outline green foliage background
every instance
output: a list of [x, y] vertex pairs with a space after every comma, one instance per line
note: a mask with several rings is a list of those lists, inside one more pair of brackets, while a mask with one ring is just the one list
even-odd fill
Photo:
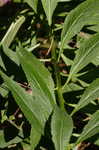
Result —
[[99, 112], [98, 108], [99, 104], [99, 33], [99, 0], [75, 0], [20, 0], [12, 0], [14, 1], [1, 6], [0, 7], [0, 31], [1, 35], [0, 40], [0, 149], [31, 150], [37, 149], [44, 150], [46, 149], [51, 150], [77, 150], [82, 144], [82, 142], [93, 144], [95, 148], [99, 149]]

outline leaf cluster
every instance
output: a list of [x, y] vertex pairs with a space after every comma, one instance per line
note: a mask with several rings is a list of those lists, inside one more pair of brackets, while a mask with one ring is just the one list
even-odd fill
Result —
[[[22, 0], [15, 0], [4, 6], [0, 5], [1, 20], [0, 31], [2, 35], [0, 43], [0, 116], [1, 120], [0, 133], [0, 149], [8, 148], [33, 150], [38, 149], [44, 150], [45, 148], [49, 150], [74, 150], [79, 149], [83, 142], [96, 144], [99, 149], [99, 112], [98, 108], [99, 104], [99, 68], [98, 70], [99, 62], [99, 0], [83, 0], [79, 1], [73, 0]], [[5, 18], [4, 14], [6, 9], [8, 12], [7, 16], [8, 22], [4, 22]], [[13, 9], [16, 8], [16, 11]]]

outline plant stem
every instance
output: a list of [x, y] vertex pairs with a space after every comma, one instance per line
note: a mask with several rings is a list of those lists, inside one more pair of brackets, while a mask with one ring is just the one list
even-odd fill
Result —
[[61, 81], [61, 76], [60, 76], [58, 64], [57, 59], [56, 52], [57, 44], [53, 37], [52, 38], [53, 42], [52, 40], [52, 48], [51, 52], [53, 64], [55, 73], [56, 83], [57, 93], [58, 97], [58, 101], [61, 109], [64, 110], [65, 109], [64, 106], [65, 101], [64, 100], [62, 92]]
[[56, 78], [57, 82], [56, 80], [57, 84], [57, 92], [58, 96], [59, 104], [62, 110], [63, 109], [64, 111], [64, 100], [62, 92], [61, 82], [61, 78], [59, 72], [56, 73]]

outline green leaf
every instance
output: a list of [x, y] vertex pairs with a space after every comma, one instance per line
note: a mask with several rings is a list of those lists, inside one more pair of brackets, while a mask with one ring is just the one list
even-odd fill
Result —
[[99, 110], [97, 111], [93, 114], [91, 119], [86, 126], [85, 126], [83, 131], [77, 141], [76, 144], [78, 144], [83, 141], [93, 136], [98, 133], [99, 133]]
[[59, 0], [59, 2], [68, 2], [72, 0], [70, 0]]
[[19, 0], [13, 0], [14, 3], [21, 3], [23, 1]]
[[44, 119], [40, 118], [41, 117], [40, 113], [42, 112], [40, 111], [38, 112], [39, 109], [41, 109], [41, 107], [39, 105], [40, 102], [37, 104], [35, 100], [35, 97], [33, 97], [27, 93], [26, 92], [23, 88], [22, 88], [14, 81], [8, 77], [1, 71], [0, 70], [0, 74], [4, 80], [10, 91], [12, 92], [13, 96], [15, 99], [17, 103], [20, 107], [22, 111], [26, 117], [27, 119], [30, 123], [31, 124], [32, 124], [37, 131], [41, 133], [43, 132], [44, 123], [43, 122], [42, 124], [43, 120]]
[[94, 143], [94, 144], [99, 146], [99, 137]]
[[[20, 61], [22, 65], [22, 67], [26, 74], [28, 80], [32, 88], [32, 95], [30, 95], [23, 90], [25, 89], [22, 88], [15, 82], [8, 77], [2, 72], [0, 70], [0, 73], [2, 77], [6, 83], [9, 89], [12, 93], [17, 103], [20, 107], [22, 111], [26, 117], [29, 121], [35, 131], [33, 131], [37, 134], [32, 135], [33, 140], [34, 138], [34, 147], [35, 147], [44, 131], [44, 127], [47, 120], [53, 109], [53, 107], [55, 104], [54, 86], [53, 81], [47, 69], [31, 54], [24, 49], [20, 49], [22, 50], [18, 51], [18, 56]], [[38, 134], [39, 136], [37, 137], [36, 135]]]
[[15, 63], [18, 65], [19, 65], [19, 60], [15, 51], [12, 51], [10, 48], [3, 44], [3, 47], [2, 45], [4, 53]]
[[[30, 83], [32, 90], [32, 96], [35, 97], [35, 101], [34, 99], [35, 105], [35, 111], [37, 112], [39, 119], [43, 125], [43, 130], [46, 121], [51, 113], [56, 102], [55, 101], [54, 88], [54, 84], [50, 74], [48, 71], [41, 62], [40, 62], [30, 53], [25, 50], [26, 49], [20, 48], [18, 51], [19, 60], [20, 60], [22, 67], [25, 73], [29, 83]], [[37, 131], [39, 130], [34, 130], [34, 125], [32, 126], [31, 139], [31, 148], [33, 148], [33, 150], [39, 141], [41, 136], [41, 134]]]
[[70, 138], [72, 134], [73, 127], [73, 123], [71, 118], [67, 113], [63, 111], [59, 108], [56, 106], [52, 117], [51, 128], [52, 134], [52, 138], [55, 145], [56, 150], [67, 150], [67, 148], [69, 144]]
[[31, 150], [29, 142], [26, 141], [25, 143], [24, 141], [22, 142], [21, 143], [23, 150]]
[[1, 53], [0, 55], [0, 65], [6, 72], [6, 68], [1, 56]]
[[41, 136], [41, 135], [37, 130], [36, 131], [32, 125], [30, 138], [30, 143], [31, 147], [30, 145], [31, 149], [32, 150], [34, 150], [38, 143], [39, 143]]
[[70, 92], [83, 90], [83, 86], [82, 88], [81, 86], [74, 83], [69, 83], [71, 84], [65, 84], [65, 86], [63, 86], [62, 91], [63, 93]]
[[47, 16], [48, 24], [51, 25], [52, 23], [52, 17], [55, 9], [59, 0], [41, 0], [42, 2], [43, 7], [46, 15]]
[[2, 97], [6, 97], [8, 94], [8, 90], [3, 88], [3, 86], [2, 88], [0, 84], [0, 95], [2, 95]]
[[99, 33], [96, 34], [89, 39], [84, 42], [83, 43], [78, 51], [74, 60], [74, 62], [70, 70], [70, 72], [67, 82], [69, 82], [69, 80], [73, 77], [71, 76], [76, 76], [74, 75], [78, 72], [91, 62], [96, 56], [99, 50]]
[[1, 42], [2, 45], [6, 45], [6, 47], [9, 47], [17, 33], [19, 29], [24, 22], [25, 21], [25, 17], [23, 16], [19, 16], [21, 17], [17, 17], [19, 18], [11, 24], [7, 32], [3, 38]]
[[67, 57], [63, 54], [61, 56], [65, 64], [68, 66], [73, 64], [73, 61]]
[[91, 30], [95, 32], [99, 32], [99, 24], [97, 25], [95, 25], [87, 27], [88, 30]]
[[68, 43], [68, 41], [80, 31], [83, 27], [83, 26], [91, 24], [95, 24], [99, 23], [99, 0], [88, 0], [82, 3], [77, 7], [71, 11], [69, 15], [66, 17], [63, 28], [61, 36], [61, 41], [60, 54], [60, 56], [63, 50], [64, 45]]
[[7, 141], [5, 139], [5, 135], [3, 130], [0, 130], [0, 148], [4, 148], [12, 144], [16, 144], [22, 141], [24, 137], [23, 134], [24, 133], [19, 132], [19, 133], [16, 137], [11, 140]]
[[18, 52], [18, 56], [21, 63], [23, 69], [30, 84], [33, 91], [33, 95], [38, 96], [36, 97], [40, 97], [39, 98], [43, 104], [44, 107], [45, 104], [45, 107], [46, 111], [51, 112], [52, 108], [56, 102], [55, 101], [54, 87], [54, 83], [49, 72], [48, 71], [44, 66], [35, 56], [28, 52], [24, 49], [22, 48], [23, 47], [19, 48]]
[[90, 84], [90, 85], [85, 91], [80, 100], [76, 106], [73, 112], [74, 113], [80, 109], [84, 107], [90, 103], [92, 101], [99, 97], [99, 79], [97, 79]]
[[92, 60], [92, 63], [96, 66], [98, 66], [99, 64], [99, 52], [98, 52], [96, 57]]
[[37, 10], [38, 0], [23, 0], [34, 10], [37, 14]]

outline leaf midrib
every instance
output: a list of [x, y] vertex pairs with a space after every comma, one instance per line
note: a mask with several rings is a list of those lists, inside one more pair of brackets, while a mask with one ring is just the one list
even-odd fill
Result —
[[99, 126], [99, 123], [97, 123], [97, 124], [90, 128], [88, 128], [90, 129], [86, 131], [85, 129], [86, 133], [82, 135], [84, 136], [84, 137], [80, 137], [80, 138], [79, 140], [78, 138], [77, 144], [80, 140], [81, 142], [81, 138], [85, 139], [84, 138], [86, 135], [87, 137], [91, 130], [92, 130], [98, 126]]
[[[20, 93], [19, 91], [18, 96], [22, 99], [23, 99], [23, 101], [26, 107], [31, 111], [35, 118], [37, 122], [38, 122], [41, 127], [43, 126], [41, 124], [34, 114], [33, 110], [32, 112], [33, 108], [32, 110], [31, 107], [28, 106], [26, 102], [25, 102], [21, 94]], [[15, 92], [17, 96], [17, 92], [15, 87], [14, 89], [11, 85], [10, 87], [12, 87], [13, 91], [12, 91], [14, 95], [14, 91]], [[6, 80], [6, 83], [7, 81], [9, 85], [10, 84], [9, 81]], [[12, 81], [11, 80], [11, 82], [12, 82]], [[13, 82], [13, 84], [14, 84], [14, 83]], [[16, 85], [15, 84], [15, 86], [16, 86]], [[17, 86], [18, 86], [18, 85], [17, 84]], [[21, 88], [21, 87], [20, 86], [20, 88]], [[11, 89], [10, 88], [10, 90], [11, 90]], [[32, 98], [32, 97], [31, 96], [31, 98]]]
[[[41, 77], [40, 78], [44, 83], [44, 85], [46, 85], [45, 80], [42, 80], [42, 77], [37, 73], [39, 72], [36, 72], [36, 76], [35, 75], [33, 76], [34, 80], [33, 82], [33, 78], [32, 80], [31, 75], [28, 74], [29, 77], [32, 81], [32, 83], [35, 81], [39, 88], [41, 92], [43, 97], [45, 100], [44, 102], [46, 102], [46, 98], [50, 99], [49, 100], [50, 105], [51, 104], [51, 100], [48, 95], [45, 94], [44, 89], [43, 90], [40, 84], [36, 78], [37, 77], [35, 76]], [[49, 91], [50, 96], [52, 99], [54, 101], [50, 91], [48, 87], [49, 86], [46, 86], [48, 93]], [[47, 104], [48, 106], [48, 103], [45, 103], [45, 106]], [[23, 65], [24, 65], [24, 64], [23, 63]], [[28, 71], [27, 70], [27, 72], [28, 72]]]
[[[91, 50], [97, 45], [99, 41], [98, 41], [94, 44], [96, 45], [94, 45], [90, 48], [89, 49], [85, 54], [84, 56], [83, 54], [83, 56], [73, 69], [70, 74], [72, 77], [72, 75], [75, 71], [77, 67], [78, 68], [81, 63], [85, 58], [86, 57], [87, 57]], [[81, 50], [80, 48], [79, 50]], [[81, 69], [80, 68], [80, 70], [81, 70]], [[77, 72], [78, 72], [78, 71], [77, 70]]]
[[63, 119], [61, 123], [60, 134], [60, 141], [59, 139], [60, 143], [60, 149], [58, 150], [61, 150], [62, 146], [63, 145], [61, 141], [63, 133], [63, 125], [64, 121]]
[[[71, 30], [71, 29], [79, 19], [83, 14], [86, 9], [85, 7], [83, 11], [84, 12], [81, 12], [79, 16], [75, 19], [70, 27], [67, 32], [65, 37], [64, 38], [62, 44], [63, 42], [62, 47], [63, 47], [65, 40], [69, 32], [70, 34]], [[73, 12], [72, 11], [72, 13], [73, 13]]]
[[[93, 90], [95, 91], [90, 91], [92, 92], [88, 95], [87, 96], [80, 104], [79, 103], [77, 107], [79, 107], [79, 105], [80, 105], [90, 97], [91, 97], [92, 94], [96, 93], [99, 89], [98, 87], [97, 89]], [[82, 101], [82, 98], [81, 99]]]

